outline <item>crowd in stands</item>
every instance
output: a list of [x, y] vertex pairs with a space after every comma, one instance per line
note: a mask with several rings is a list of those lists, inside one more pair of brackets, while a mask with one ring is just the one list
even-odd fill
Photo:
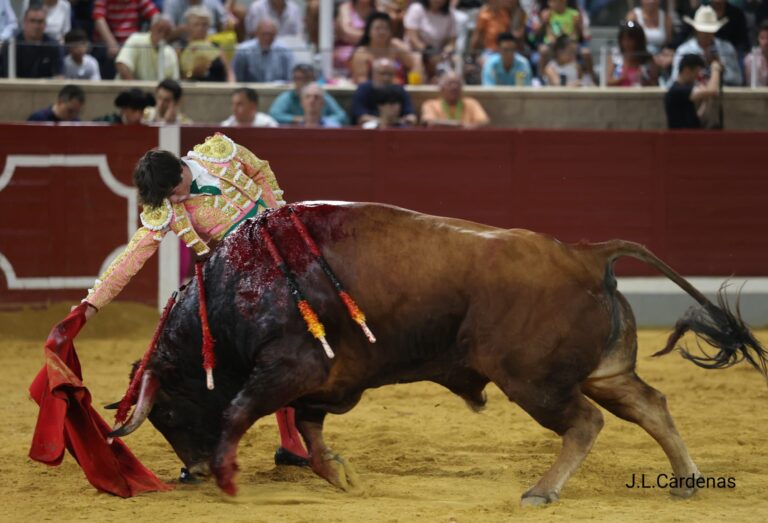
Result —
[[[334, 3], [334, 50], [319, 50], [333, 55], [333, 73], [317, 79], [321, 83], [363, 83], [371, 80], [373, 60], [387, 58], [394, 64], [397, 84], [437, 84], [444, 73], [457, 72], [467, 84], [527, 86], [581, 86], [601, 83], [614, 86], [670, 86], [676, 80], [682, 56], [695, 53], [705, 59], [704, 80], [708, 80], [710, 64], [716, 60], [722, 65], [724, 85], [765, 85], [768, 52], [760, 42], [762, 28], [768, 21], [768, 0], [467, 0], [327, 0]], [[9, 41], [15, 41], [16, 78], [126, 79], [163, 79], [228, 82], [291, 82], [293, 64], [304, 63], [317, 67], [319, 0], [72, 0], [22, 0], [22, 18], [18, 21], [10, 0], [0, 0], [1, 77], [9, 76]], [[590, 6], [626, 2], [626, 14], [616, 35], [617, 46], [599, 60], [591, 50]]]
[[[293, 82], [295, 87], [277, 100], [271, 116], [251, 110], [235, 110], [235, 97], [243, 107], [257, 102], [256, 91], [241, 89], [233, 94], [233, 119], [228, 124], [364, 125], [368, 127], [412, 126], [418, 119], [403, 85], [439, 84], [442, 102], [422, 108], [421, 123], [449, 120], [471, 127], [488, 121], [481, 108], [461, 97], [461, 85], [577, 87], [601, 84], [622, 87], [662, 86], [669, 88], [680, 85], [681, 63], [699, 64], [683, 58], [694, 55], [703, 59], [691, 88], [708, 86], [716, 68], [719, 83], [728, 86], [768, 86], [768, 0], [634, 0], [612, 0], [627, 3], [626, 14], [616, 33], [616, 47], [597, 60], [590, 48], [590, 0], [333, 0], [335, 17], [332, 75], [322, 75], [318, 64], [318, 27], [319, 0], [137, 0], [99, 0], [71, 2], [67, 0], [24, 0], [20, 25], [9, 0], [0, 0], [0, 78], [14, 71], [18, 78], [40, 78], [202, 81], [237, 83]], [[346, 114], [323, 88], [325, 84], [357, 84], [350, 114]], [[111, 121], [126, 121], [124, 110], [140, 105], [135, 97], [124, 97]], [[164, 118], [165, 98], [157, 101], [151, 121]], [[15, 56], [15, 67], [9, 67], [10, 56]]]

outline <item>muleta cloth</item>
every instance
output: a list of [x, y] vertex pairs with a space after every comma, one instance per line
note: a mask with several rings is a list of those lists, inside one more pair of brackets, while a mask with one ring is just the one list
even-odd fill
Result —
[[80, 304], [61, 322], [52, 329], [45, 344], [45, 364], [29, 387], [30, 394], [40, 408], [29, 456], [33, 459], [47, 465], [56, 466], [62, 462], [65, 448], [69, 451], [83, 470], [89, 482], [99, 490], [126, 498], [145, 492], [171, 490], [171, 486], [162, 482], [134, 456], [121, 440], [116, 440], [110, 445], [106, 440], [111, 428], [93, 408], [91, 394], [82, 382], [82, 372], [73, 341], [85, 323], [86, 304]]

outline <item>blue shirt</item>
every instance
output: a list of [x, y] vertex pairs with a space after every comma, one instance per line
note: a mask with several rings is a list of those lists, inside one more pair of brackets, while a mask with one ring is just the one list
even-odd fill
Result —
[[[358, 85], [353, 97], [351, 105], [351, 118], [353, 125], [357, 125], [360, 117], [367, 115], [378, 116], [378, 108], [373, 99], [374, 88], [371, 81], [367, 81]], [[395, 88], [403, 92], [403, 102], [401, 108], [400, 117], [404, 116], [414, 114], [412, 103], [408, 92], [401, 85], [395, 85]]]
[[[532, 82], [532, 75], [530, 65], [524, 57], [515, 52], [514, 61], [511, 68], [507, 71], [504, 67], [501, 55], [498, 53], [494, 53], [487, 58], [482, 71], [482, 86], [515, 86], [520, 85], [531, 86]], [[517, 80], [519, 75], [520, 81]]]
[[237, 81], [242, 82], [264, 82], [289, 81], [291, 77], [291, 72], [293, 65], [293, 56], [290, 50], [274, 43], [268, 50], [262, 50], [257, 40], [253, 39], [238, 45], [232, 65]]
[[[269, 110], [269, 114], [280, 123], [285, 124], [294, 123], [294, 117], [299, 116], [303, 116], [304, 112], [301, 106], [300, 99], [294, 90], [290, 90], [282, 93], [275, 99]], [[335, 121], [338, 127], [348, 123], [347, 116], [345, 112], [334, 98], [330, 94], [324, 93], [324, 105], [322, 115], [324, 119]]]
[[[59, 119], [53, 111], [53, 106], [49, 106], [32, 113], [27, 119], [27, 121], [48, 122], [60, 122], [64, 120]], [[71, 121], [81, 121], [78, 117], [77, 119]]]

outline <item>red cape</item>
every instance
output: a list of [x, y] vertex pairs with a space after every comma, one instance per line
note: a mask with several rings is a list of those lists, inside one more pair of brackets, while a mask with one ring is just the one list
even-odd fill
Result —
[[29, 389], [31, 397], [41, 406], [29, 455], [33, 459], [52, 466], [59, 465], [63, 458], [65, 448], [71, 453], [83, 470], [89, 482], [99, 490], [123, 497], [130, 497], [144, 492], [171, 490], [170, 486], [161, 481], [135, 457], [121, 440], [117, 439], [110, 445], [106, 442], [107, 434], [111, 431], [110, 427], [91, 406], [91, 395], [82, 382], [82, 373], [73, 340], [86, 322], [85, 313], [86, 304], [81, 304], [60, 323], [53, 328], [45, 344], [45, 364], [35, 378]]

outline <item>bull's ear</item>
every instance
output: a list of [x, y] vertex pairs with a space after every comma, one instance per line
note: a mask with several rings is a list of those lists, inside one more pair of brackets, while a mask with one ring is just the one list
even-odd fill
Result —
[[119, 401], [105, 405], [104, 406], [105, 409], [111, 410], [115, 410], [119, 408], [120, 402], [121, 401]]

